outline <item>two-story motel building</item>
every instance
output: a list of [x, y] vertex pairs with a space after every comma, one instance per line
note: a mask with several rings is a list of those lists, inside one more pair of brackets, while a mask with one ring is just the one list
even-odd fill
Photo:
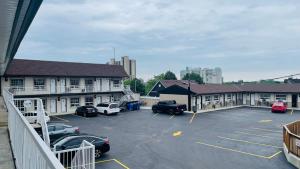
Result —
[[[102, 102], [108, 102], [119, 101], [124, 94], [124, 87], [123, 82], [124, 78], [128, 77], [123, 67], [118, 65], [97, 64], [83, 63], [64, 62], [48, 61], [28, 60], [14, 59], [9, 66], [3, 77], [1, 77], [1, 85], [2, 89], [7, 89], [14, 93], [15, 98], [41, 98], [43, 101], [45, 110], [51, 115], [56, 115], [70, 113], [74, 113], [78, 106], [87, 105], [95, 105]], [[16, 102], [17, 107], [22, 111], [24, 109], [23, 100], [21, 100]]]

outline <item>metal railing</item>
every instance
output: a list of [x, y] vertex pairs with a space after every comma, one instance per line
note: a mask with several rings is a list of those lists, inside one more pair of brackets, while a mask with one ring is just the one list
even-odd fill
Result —
[[64, 166], [65, 168], [80, 169], [95, 169], [95, 146], [92, 144], [84, 140], [80, 146], [81, 147], [76, 148], [58, 151], [53, 150], [56, 157], [57, 157]]
[[288, 153], [291, 153], [298, 157], [300, 157], [300, 135], [299, 137], [300, 131], [300, 121], [296, 121], [296, 122], [291, 123], [283, 126], [283, 142], [287, 149]]
[[90, 93], [103, 92], [122, 91], [124, 90], [124, 88], [121, 84], [119, 85], [113, 85], [105, 87], [106, 88], [102, 87], [93, 85], [77, 86], [57, 86], [53, 88], [50, 87], [52, 86], [45, 86], [43, 87], [39, 86], [38, 88], [34, 87], [9, 87], [3, 88], [16, 95], [33, 95], [52, 94], [56, 94], [75, 93]]
[[[48, 146], [37, 133], [15, 105], [13, 100], [14, 98], [12, 93], [7, 90], [3, 90], [3, 96], [8, 112], [8, 128], [9, 130], [12, 149], [15, 159], [15, 164], [17, 169], [65, 169], [55, 156]], [[43, 107], [39, 106], [39, 110]]]

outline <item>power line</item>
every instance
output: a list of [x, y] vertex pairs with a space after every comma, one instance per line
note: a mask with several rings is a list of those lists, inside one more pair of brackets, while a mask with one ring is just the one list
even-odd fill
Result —
[[279, 77], [268, 79], [264, 79], [267, 80], [275, 80], [284, 78], [288, 78], [300, 75], [300, 73], [295, 73], [297, 74], [293, 74]]

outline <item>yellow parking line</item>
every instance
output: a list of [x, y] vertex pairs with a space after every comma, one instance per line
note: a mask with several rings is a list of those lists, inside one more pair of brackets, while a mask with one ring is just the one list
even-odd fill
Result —
[[278, 132], [273, 132], [261, 130], [249, 129], [240, 129], [242, 130], [252, 132], [256, 131], [260, 132], [264, 132], [276, 134], [282, 134]]
[[153, 115], [152, 118], [156, 117], [158, 114], [159, 113], [157, 113]]
[[259, 123], [268, 123], [272, 122], [272, 120], [260, 120]]
[[175, 115], [172, 115], [169, 119], [175, 118], [174, 117]]
[[104, 160], [96, 161], [95, 164], [100, 163], [110, 162], [113, 161], [117, 163], [125, 169], [130, 169], [130, 168], [118, 160], [116, 159], [110, 159], [108, 160]]
[[191, 124], [192, 123], [194, 118], [195, 118], [196, 114], [197, 113], [193, 113], [193, 115], [189, 122]]
[[268, 159], [271, 159], [280, 154], [282, 151], [278, 151], [278, 152], [268, 157]]
[[277, 130], [279, 131], [275, 130], [266, 129], [258, 128], [252, 128], [252, 129], [264, 131], [268, 132], [281, 133], [283, 132], [281, 131]]
[[57, 119], [60, 120], [67, 122], [71, 122], [70, 121], [56, 116], [52, 116], [52, 117]]
[[253, 142], [245, 140], [242, 140], [230, 138], [219, 136], [218, 137], [218, 138], [225, 139], [225, 140], [229, 140], [239, 142], [246, 143], [250, 144], [263, 146], [268, 147], [279, 148], [280, 149], [284, 147], [281, 147], [267, 144]]
[[102, 163], [114, 161], [114, 159], [108, 159], [110, 160], [106, 160], [96, 161], [95, 164], [100, 163]]
[[273, 139], [278, 137], [273, 137], [269, 136], [256, 134], [244, 132], [236, 131], [236, 133], [244, 134], [245, 135], [249, 135], [261, 137], [268, 138], [272, 138]]
[[123, 163], [116, 159], [113, 160], [116, 162], [124, 168], [126, 169], [130, 169], [130, 168], [123, 164]]
[[260, 155], [255, 154], [242, 151], [228, 148], [223, 147], [214, 145], [201, 142], [197, 142], [195, 143], [201, 144], [206, 146], [215, 148], [229, 151], [238, 153], [251, 156], [257, 157], [259, 158], [270, 159], [270, 157], [268, 157]]

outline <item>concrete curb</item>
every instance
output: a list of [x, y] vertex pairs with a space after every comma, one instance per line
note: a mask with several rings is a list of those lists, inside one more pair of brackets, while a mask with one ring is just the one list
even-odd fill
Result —
[[295, 166], [295, 167], [300, 168], [300, 158], [296, 156], [291, 153], [289, 153], [287, 148], [285, 144], [283, 142], [283, 148], [285, 156], [288, 162]]

